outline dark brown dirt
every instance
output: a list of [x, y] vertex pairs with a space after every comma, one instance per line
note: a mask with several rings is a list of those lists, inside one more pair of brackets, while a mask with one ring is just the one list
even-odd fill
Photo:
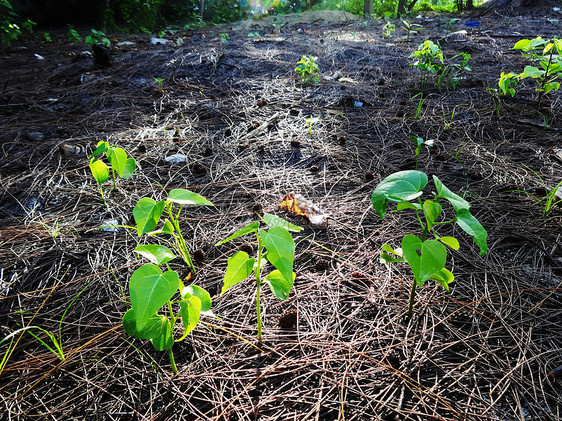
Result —
[[[0, 336], [4, 337], [24, 326], [38, 326], [55, 334], [66, 356], [62, 362], [28, 333], [15, 335], [8, 359], [9, 340], [0, 345], [6, 364], [0, 376], [0, 397], [9, 419], [356, 420], [562, 420], [562, 382], [547, 375], [562, 364], [562, 205], [558, 205], [543, 219], [538, 201], [562, 179], [562, 95], [554, 92], [537, 111], [535, 87], [526, 83], [514, 98], [503, 99], [499, 117], [486, 87], [496, 87], [500, 71], [520, 71], [527, 61], [510, 48], [520, 38], [560, 36], [560, 12], [543, 17], [483, 17], [481, 28], [465, 28], [465, 17], [454, 25], [455, 33], [444, 32], [449, 16], [412, 19], [424, 27], [411, 43], [403, 41], [401, 28], [388, 40], [382, 38], [382, 20], [367, 23], [339, 14], [337, 21], [323, 14], [168, 33], [169, 45], [151, 45], [149, 36], [113, 34], [110, 68], [95, 68], [84, 43], [70, 44], [64, 31], [51, 31], [52, 43], [28, 40], [1, 55], [0, 118]], [[132, 253], [138, 238], [122, 229], [112, 233], [97, 228], [107, 223], [132, 224], [132, 208], [141, 197], [163, 198], [168, 190], [182, 187], [198, 192], [214, 203], [216, 208], [185, 208], [182, 222], [191, 250], [197, 250], [197, 283], [211, 292], [217, 320], [207, 319], [184, 341], [173, 346], [180, 373], [172, 375], [166, 353], [156, 352], [148, 341], [132, 340], [119, 326], [128, 303], [127, 279], [140, 263]], [[476, 246], [454, 227], [448, 230], [461, 241], [461, 250], [450, 254], [448, 266], [457, 276], [449, 294], [432, 282], [419, 289], [413, 321], [404, 321], [411, 275], [405, 265], [384, 266], [379, 263], [380, 246], [386, 242], [396, 246], [405, 233], [416, 233], [416, 225], [408, 213], [390, 214], [381, 222], [368, 200], [378, 182], [393, 172], [415, 167], [413, 135], [434, 140], [436, 146], [421, 151], [419, 169], [438, 177], [472, 203], [472, 211], [488, 231], [489, 254], [479, 257]], [[257, 352], [255, 308], [251, 282], [245, 282], [219, 297], [227, 257], [237, 248], [253, 249], [242, 241], [215, 248], [217, 242], [256, 218], [256, 213], [274, 213], [306, 228], [297, 238], [295, 287], [287, 301], [278, 301], [266, 290], [263, 299], [264, 340]], [[418, 73], [410, 67], [409, 54], [425, 39], [439, 40], [447, 58], [464, 51], [472, 54], [472, 72], [464, 74], [457, 89], [438, 89], [431, 79], [417, 120]], [[141, 168], [130, 180], [119, 180], [117, 192], [105, 185], [107, 209], [89, 172], [87, 156], [101, 139], [120, 145], [139, 161]], [[278, 209], [279, 200], [294, 190], [329, 214], [327, 229]], [[302, 86], [293, 69], [303, 54], [316, 56], [322, 73], [319, 85]], [[164, 158], [180, 153], [188, 159], [175, 165]], [[174, 260], [172, 267], [185, 276], [187, 270]], [[44, 332], [34, 331], [39, 338], [51, 344]], [[217, 33], [230, 35], [223, 44]], [[153, 78], [163, 78], [161, 90]]]

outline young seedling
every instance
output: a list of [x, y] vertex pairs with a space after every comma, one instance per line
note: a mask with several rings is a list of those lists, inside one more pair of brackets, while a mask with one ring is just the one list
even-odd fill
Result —
[[315, 84], [319, 82], [319, 67], [315, 60], [318, 58], [311, 56], [302, 56], [301, 61], [297, 62], [297, 66], [295, 70], [298, 74], [301, 80], [304, 85], [311, 84]]
[[395, 24], [391, 22], [386, 18], [385, 19], [386, 23], [385, 24], [383, 27], [382, 35], [386, 38], [392, 38], [394, 32], [396, 27], [395, 28]]
[[95, 29], [91, 29], [91, 31], [89, 35], [85, 37], [85, 43], [89, 45], [94, 44], [103, 44], [108, 47], [109, 47], [111, 43], [110, 41], [103, 32]]
[[[166, 200], [157, 202], [150, 198], [141, 198], [133, 210], [136, 227], [126, 227], [136, 229], [139, 237], [145, 234], [152, 236], [166, 234], [172, 236], [172, 241], [165, 241], [171, 248], [158, 244], [138, 245], [134, 251], [149, 261], [134, 272], [129, 281], [129, 291], [132, 308], [127, 311], [123, 317], [123, 326], [126, 332], [137, 339], [150, 339], [156, 351], [168, 350], [170, 362], [173, 372], [177, 371], [172, 349], [174, 343], [184, 340], [199, 322], [201, 314], [212, 315], [210, 294], [198, 285], [184, 285], [177, 272], [170, 269], [168, 262], [177, 257], [171, 249], [181, 256], [190, 269], [192, 274], [195, 274], [195, 269], [179, 226], [179, 215], [184, 204], [213, 206], [212, 203], [195, 193], [182, 189], [173, 189]], [[174, 339], [174, 325], [181, 318], [184, 329], [180, 339]], [[160, 230], [152, 231], [159, 222], [163, 213], [168, 216]], [[161, 270], [160, 265], [166, 265], [166, 270]], [[172, 300], [179, 291], [178, 300]], [[179, 205], [177, 211], [173, 205]]]
[[448, 32], [452, 32], [453, 30], [453, 25], [457, 22], [461, 20], [460, 18], [453, 18], [449, 20], [443, 19], [442, 20], [446, 25], [445, 31]]
[[[455, 250], [459, 250], [459, 241], [454, 237], [438, 235], [436, 228], [446, 224], [455, 223], [464, 231], [471, 236], [480, 249], [480, 255], [487, 253], [487, 232], [480, 223], [469, 211], [470, 203], [450, 190], [434, 175], [433, 180], [437, 192], [433, 197], [422, 202], [422, 191], [429, 181], [425, 173], [414, 170], [397, 172], [382, 180], [375, 189], [371, 197], [372, 204], [380, 218], [384, 220], [387, 207], [389, 202], [397, 203], [397, 210], [412, 209], [423, 233], [421, 239], [417, 235], [408, 234], [402, 239], [401, 248], [394, 249], [388, 243], [382, 246], [381, 262], [386, 264], [396, 262], [406, 262], [410, 266], [414, 277], [411, 289], [407, 315], [411, 320], [415, 297], [416, 287], [420, 287], [429, 280], [434, 280], [449, 291], [449, 285], [454, 279], [454, 274], [445, 268], [447, 257], [447, 246]], [[443, 206], [439, 203], [442, 198], [450, 204], [454, 211], [455, 217], [449, 220], [442, 220]], [[434, 239], [427, 239], [428, 235], [432, 235]]]
[[162, 87], [162, 85], [165, 79], [163, 78], [153, 78], [155, 82], [156, 82], [158, 86], [157, 90], [164, 95], [165, 91]]
[[543, 39], [540, 37], [532, 39], [523, 39], [519, 41], [514, 45], [513, 49], [525, 52], [524, 56], [528, 58], [533, 62], [538, 62], [541, 68], [534, 66], [525, 66], [523, 73], [519, 74], [519, 79], [533, 78], [540, 86], [535, 90], [539, 92], [538, 103], [538, 108], [540, 108], [542, 97], [552, 91], [557, 91], [560, 87], [560, 83], [557, 79], [562, 77], [562, 41], [555, 36], [552, 41]]
[[547, 194], [542, 198], [537, 197], [537, 195], [528, 192], [524, 190], [517, 190], [513, 191], [515, 192], [523, 193], [533, 199], [538, 203], [541, 208], [542, 219], [543, 217], [545, 219], [552, 210], [553, 207], [562, 202], [562, 181], [558, 183], [555, 187], [549, 188], [547, 184], [539, 174], [535, 171], [529, 167], [525, 166], [527, 169], [537, 176]]
[[402, 19], [403, 28], [406, 32], [406, 41], [409, 42], [410, 40], [411, 35], [415, 34], [422, 29], [423, 29], [423, 26], [418, 24], [413, 24], [408, 20]]
[[[98, 184], [100, 184], [100, 192], [105, 205], [107, 206], [101, 184], [105, 183], [109, 178], [109, 170], [111, 167], [111, 172], [114, 190], [117, 190], [115, 171], [123, 179], [130, 178], [136, 169], [136, 161], [132, 158], [128, 158], [125, 150], [114, 145], [110, 145], [107, 141], [99, 141], [95, 149], [89, 157], [90, 161], [89, 166], [93, 176]], [[110, 165], [110, 167], [99, 158], [104, 153]]]
[[[261, 307], [260, 300], [262, 284], [267, 284], [274, 295], [279, 299], [283, 300], [287, 299], [295, 279], [293, 269], [295, 245], [291, 232], [302, 232], [302, 227], [296, 226], [281, 218], [270, 214], [264, 214], [263, 221], [269, 226], [267, 230], [261, 229], [259, 221], [253, 222], [216, 244], [216, 246], [222, 245], [235, 239], [250, 234], [255, 235], [257, 246], [257, 259], [252, 258], [244, 251], [239, 251], [229, 258], [224, 278], [224, 284], [221, 292], [221, 296], [230, 288], [254, 274], [256, 285], [256, 306], [258, 341], [262, 339]], [[262, 279], [262, 272], [267, 262], [271, 263], [275, 269]]]
[[416, 108], [416, 113], [414, 117], [416, 123], [419, 119], [421, 114], [421, 112], [423, 105], [427, 99], [427, 97], [424, 98], [423, 92], [419, 92], [419, 93], [410, 98], [410, 100], [413, 100], [419, 97], [418, 104]]
[[307, 122], [309, 126], [309, 136], [312, 132], [312, 128], [313, 124], [318, 123], [320, 120], [320, 118], [311, 116], [306, 120], [306, 124]]
[[69, 25], [68, 40], [69, 41], [73, 43], [81, 41], [82, 39], [79, 34], [75, 29], [70, 26]]
[[221, 42], [221, 44], [226, 44], [224, 43], [228, 42], [229, 36], [229, 34], [225, 33], [219, 33], [218, 36]]
[[442, 69], [444, 61], [442, 50], [434, 43], [430, 40], [427, 40], [420, 44], [417, 51], [413, 52], [409, 57], [415, 60], [409, 66], [417, 67], [420, 71], [420, 85], [421, 89], [425, 89], [427, 86], [427, 82], [430, 74], [436, 74]]
[[428, 140], [424, 141], [424, 139], [411, 134], [410, 139], [415, 143], [416, 147], [415, 151], [416, 157], [415, 170], [416, 168], [417, 171], [420, 152], [423, 145], [427, 146], [428, 148], [434, 146], [434, 140]]
[[547, 95], [552, 91], [559, 91], [560, 85], [559, 77], [562, 80], [562, 41], [555, 36], [552, 41], [539, 37], [532, 39], [523, 39], [519, 41], [514, 45], [513, 49], [520, 50], [524, 52], [523, 56], [530, 59], [533, 62], [538, 62], [540, 68], [535, 66], [525, 66], [523, 73], [506, 73], [502, 72], [498, 81], [499, 89], [500, 94], [514, 96], [516, 92], [514, 88], [521, 84], [524, 79], [530, 78], [535, 80], [539, 86], [536, 90], [539, 94], [537, 102], [538, 107], [540, 109], [542, 98]]
[[[158, 264], [161, 256], [174, 256], [171, 248], [182, 258], [189, 268], [192, 274], [195, 275], [196, 271], [184, 237], [181, 232], [179, 221], [179, 216], [184, 205], [209, 206], [214, 206], [213, 204], [200, 195], [184, 189], [172, 189], [166, 200], [162, 200], [157, 202], [151, 198], [146, 197], [139, 200], [133, 210], [133, 215], [136, 225], [135, 227], [126, 227], [137, 231], [139, 237], [145, 234], [149, 236], [155, 236], [161, 238], [162, 235], [171, 236], [171, 240], [166, 240], [162, 239], [170, 248], [160, 245], [140, 245], [134, 251], [144, 256], [153, 263]], [[161, 228], [155, 231], [155, 229], [161, 219], [164, 214], [165, 219]]]
[[[202, 314], [212, 316], [210, 295], [207, 291], [196, 285], [185, 286], [176, 272], [168, 268], [163, 272], [157, 264], [145, 264], [135, 271], [131, 277], [129, 284], [129, 292], [132, 307], [123, 315], [123, 327], [126, 333], [137, 339], [150, 339], [156, 351], [168, 351], [171, 367], [174, 372], [178, 372], [172, 349], [174, 343], [184, 340], [198, 324]], [[174, 339], [174, 329], [176, 322], [181, 319], [184, 330], [180, 338]], [[159, 265], [166, 263], [172, 258], [164, 256], [158, 260]], [[172, 300], [179, 290], [179, 296], [177, 300]]]
[[[467, 53], [461, 53], [454, 56], [449, 60], [446, 61], [450, 63], [444, 66], [441, 74], [438, 79], [437, 85], [440, 90], [443, 82], [454, 89], [458, 86], [460, 78], [464, 72], [469, 72], [473, 69], [468, 64], [471, 59], [471, 55]], [[460, 57], [460, 62], [456, 62], [454, 61]]]

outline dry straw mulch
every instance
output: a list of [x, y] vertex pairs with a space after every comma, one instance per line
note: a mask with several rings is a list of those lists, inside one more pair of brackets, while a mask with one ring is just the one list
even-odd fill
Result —
[[[473, 55], [473, 69], [455, 90], [429, 90], [418, 121], [414, 120], [417, 76], [407, 58], [422, 36], [412, 43], [381, 39], [382, 22], [289, 23], [274, 37], [254, 40], [227, 27], [186, 32], [183, 46], [151, 46], [145, 37], [131, 37], [137, 44], [113, 48], [113, 67], [99, 70], [59, 33], [53, 44], [30, 43], [27, 50], [8, 53], [0, 65], [5, 84], [1, 93], [0, 312], [2, 337], [27, 324], [51, 331], [62, 344], [66, 360], [59, 360], [28, 333], [16, 336], [17, 343], [0, 377], [0, 397], [8, 419], [317, 420], [562, 420], [562, 383], [546, 374], [562, 364], [562, 214], [559, 207], [543, 219], [536, 201], [516, 189], [542, 196], [539, 174], [549, 185], [561, 179], [562, 97], [555, 93], [540, 114], [533, 110], [533, 87], [525, 86], [517, 98], [506, 100], [499, 118], [484, 87], [495, 85], [499, 72], [525, 63], [509, 49], [517, 37], [541, 25], [547, 36], [557, 28], [543, 19], [512, 18], [509, 27], [501, 17], [483, 19], [482, 29], [449, 38], [439, 17], [423, 21], [425, 36], [440, 40], [447, 57], [465, 50]], [[155, 352], [147, 341], [132, 340], [119, 326], [127, 305], [127, 281], [139, 264], [132, 252], [139, 239], [124, 229], [111, 234], [97, 228], [109, 221], [132, 225], [132, 208], [140, 197], [163, 198], [171, 188], [188, 188], [208, 198], [216, 207], [184, 209], [181, 220], [191, 250], [201, 249], [205, 256], [194, 281], [213, 294], [213, 308], [220, 320], [206, 319], [187, 340], [173, 346], [180, 373], [172, 375], [166, 353]], [[394, 244], [417, 227], [407, 213], [390, 214], [381, 222], [368, 200], [376, 184], [394, 171], [414, 168], [412, 135], [435, 140], [435, 147], [421, 151], [420, 170], [439, 176], [452, 191], [465, 193], [475, 215], [489, 231], [489, 254], [483, 256], [458, 228], [447, 231], [461, 240], [461, 250], [450, 254], [449, 265], [457, 277], [449, 294], [431, 282], [419, 289], [413, 321], [404, 320], [411, 275], [405, 266], [379, 264], [380, 245]], [[296, 236], [295, 286], [287, 301], [278, 301], [267, 291], [263, 298], [264, 341], [257, 344], [254, 290], [248, 281], [219, 297], [227, 257], [244, 244], [243, 240], [217, 248], [213, 245], [265, 212], [274, 213], [306, 228]], [[140, 162], [141, 168], [131, 180], [121, 180], [115, 193], [106, 185], [107, 209], [87, 168], [87, 155], [99, 139], [121, 145]], [[331, 217], [325, 230], [278, 209], [278, 201], [291, 190], [306, 196]], [[316, 55], [324, 77], [317, 86], [303, 87], [296, 78], [293, 67], [303, 54]], [[278, 318], [292, 309], [295, 325], [281, 329]], [[177, 152], [187, 156], [187, 162], [173, 165], [164, 159]], [[164, 93], [157, 91], [153, 78], [162, 77]], [[217, 32], [230, 33], [228, 42], [221, 45]], [[176, 262], [171, 266], [185, 276], [186, 269]], [[337, 81], [335, 72], [353, 81]], [[2, 343], [3, 356], [10, 342]]]

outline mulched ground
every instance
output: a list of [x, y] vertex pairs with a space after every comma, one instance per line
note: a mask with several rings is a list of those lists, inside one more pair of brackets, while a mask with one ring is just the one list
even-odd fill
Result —
[[[537, 111], [534, 87], [527, 83], [514, 98], [503, 99], [499, 117], [486, 87], [495, 87], [501, 71], [521, 71], [526, 61], [510, 49], [519, 38], [560, 35], [560, 12], [546, 16], [520, 17], [495, 14], [480, 18], [482, 27], [465, 29], [466, 17], [453, 26], [467, 33], [445, 33], [447, 17], [431, 16], [412, 20], [425, 28], [408, 43], [399, 28], [392, 39], [383, 39], [380, 19], [366, 24], [346, 14], [319, 14], [170, 33], [168, 45], [151, 45], [149, 35], [112, 35], [112, 67], [95, 69], [83, 43], [68, 43], [65, 31], [50, 31], [53, 42], [27, 41], [2, 54], [0, 97], [0, 326], [2, 338], [24, 326], [39, 326], [53, 333], [61, 343], [66, 358], [62, 362], [28, 333], [15, 335], [8, 359], [8, 340], [0, 345], [6, 364], [0, 378], [0, 392], [5, 419], [322, 420], [562, 420], [562, 382], [547, 375], [562, 364], [562, 206], [558, 205], [543, 219], [538, 199], [562, 179], [562, 94], [552, 94]], [[148, 341], [132, 340], [119, 325], [127, 306], [127, 281], [140, 262], [132, 253], [138, 238], [125, 230], [106, 232], [97, 228], [106, 223], [132, 224], [132, 209], [140, 197], [162, 198], [171, 188], [188, 188], [208, 198], [216, 208], [185, 208], [181, 220], [191, 250], [202, 249], [195, 282], [211, 292], [217, 320], [207, 319], [183, 342], [173, 345], [179, 374], [171, 373], [167, 353], [156, 352]], [[472, 211], [488, 231], [489, 253], [479, 257], [477, 247], [454, 226], [442, 234], [459, 234], [461, 251], [450, 253], [449, 265], [457, 277], [449, 294], [431, 281], [419, 290], [413, 320], [404, 320], [412, 273], [403, 265], [384, 266], [379, 263], [380, 246], [386, 242], [397, 246], [405, 233], [418, 233], [409, 213], [390, 214], [380, 221], [369, 201], [377, 182], [396, 171], [415, 167], [413, 135], [434, 140], [435, 146], [421, 151], [419, 169], [438, 177], [473, 203]], [[254, 288], [246, 281], [219, 297], [227, 258], [244, 240], [216, 248], [214, 244], [267, 211], [306, 228], [296, 236], [295, 285], [287, 301], [279, 301], [267, 290], [263, 295], [264, 340], [256, 351]], [[418, 77], [407, 56], [425, 39], [439, 40], [447, 58], [461, 52], [471, 53], [473, 72], [465, 74], [457, 89], [437, 89], [431, 80], [417, 121]], [[89, 173], [87, 156], [101, 139], [120, 145], [141, 163], [132, 179], [118, 181], [118, 191], [104, 186], [108, 207], [103, 206], [97, 185]], [[278, 208], [279, 200], [292, 190], [308, 198], [330, 216], [327, 229]], [[318, 85], [302, 86], [293, 69], [303, 53], [317, 56], [322, 78]], [[282, 330], [277, 319], [287, 310], [297, 310], [296, 326]], [[174, 154], [185, 154], [187, 162], [173, 164], [164, 159]], [[172, 261], [171, 266], [185, 276], [186, 267]], [[36, 335], [50, 345], [47, 335], [35, 329]], [[164, 78], [161, 92], [153, 78]], [[218, 33], [230, 35], [222, 44]]]

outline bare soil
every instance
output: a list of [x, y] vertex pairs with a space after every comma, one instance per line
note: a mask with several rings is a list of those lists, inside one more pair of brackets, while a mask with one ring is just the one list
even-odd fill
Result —
[[[562, 365], [562, 206], [558, 205], [543, 219], [539, 201], [562, 177], [562, 94], [553, 92], [537, 110], [537, 95], [531, 82], [521, 87], [514, 98], [502, 98], [499, 116], [486, 87], [496, 87], [500, 71], [521, 71], [527, 61], [510, 48], [520, 38], [560, 36], [560, 12], [544, 16], [508, 17], [495, 13], [479, 18], [481, 27], [465, 27], [466, 15], [446, 33], [449, 16], [427, 16], [411, 20], [424, 28], [407, 43], [400, 28], [390, 40], [382, 37], [383, 20], [366, 23], [343, 13], [321, 13], [169, 33], [167, 45], [152, 45], [148, 35], [111, 34], [111, 68], [95, 68], [84, 43], [71, 44], [64, 29], [51, 31], [52, 42], [29, 39], [3, 53], [0, 62], [0, 337], [25, 326], [38, 326], [51, 332], [61, 343], [66, 358], [62, 361], [28, 333], [21, 333], [0, 345], [6, 363], [0, 379], [3, 419], [326, 420], [562, 420], [562, 381], [549, 373]], [[185, 208], [181, 219], [191, 250], [200, 250], [194, 282], [210, 291], [219, 320], [207, 319], [184, 341], [173, 346], [179, 374], [171, 373], [167, 354], [155, 351], [149, 342], [131, 339], [121, 328], [121, 319], [128, 307], [128, 278], [140, 264], [133, 252], [139, 238], [123, 228], [111, 233], [98, 228], [106, 224], [132, 225], [132, 208], [141, 197], [163, 198], [171, 188], [188, 188], [213, 201], [215, 208]], [[419, 289], [413, 320], [404, 320], [412, 273], [403, 265], [384, 266], [379, 263], [380, 247], [387, 242], [397, 247], [403, 235], [418, 232], [410, 213], [391, 213], [382, 221], [371, 207], [370, 196], [377, 183], [395, 171], [415, 168], [413, 135], [434, 141], [434, 146], [421, 151], [419, 170], [438, 176], [450, 189], [463, 194], [488, 232], [489, 253], [481, 257], [472, 241], [453, 225], [442, 233], [459, 237], [461, 249], [450, 253], [448, 266], [457, 276], [449, 294], [431, 281]], [[287, 301], [279, 301], [267, 290], [263, 295], [264, 342], [257, 344], [254, 289], [248, 280], [219, 297], [227, 259], [244, 241], [215, 248], [217, 242], [267, 211], [306, 228], [296, 236], [295, 284]], [[426, 38], [439, 41], [447, 58], [464, 51], [472, 54], [472, 72], [463, 74], [457, 88], [438, 87], [431, 78], [417, 119], [419, 76], [408, 56]], [[125, 148], [142, 166], [130, 180], [118, 180], [118, 191], [105, 184], [106, 208], [88, 168], [88, 155], [102, 139]], [[278, 208], [279, 200], [292, 191], [305, 196], [330, 216], [326, 229]], [[303, 86], [293, 68], [303, 54], [315, 56], [322, 72], [319, 84]], [[296, 310], [296, 325], [281, 329], [278, 318], [288, 310]], [[188, 161], [173, 164], [164, 158], [183, 153]], [[186, 276], [186, 268], [174, 260], [171, 267]], [[34, 329], [36, 336], [51, 345], [45, 333]], [[164, 78], [160, 90], [153, 78]], [[223, 43], [218, 33], [229, 34]]]

